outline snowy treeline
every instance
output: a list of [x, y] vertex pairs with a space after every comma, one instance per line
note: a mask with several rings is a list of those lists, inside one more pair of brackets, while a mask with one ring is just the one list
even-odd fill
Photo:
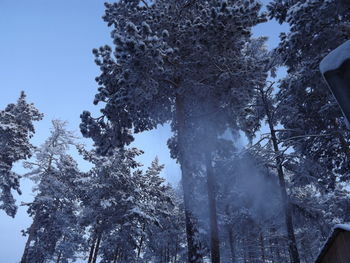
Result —
[[[157, 262], [162, 263], [197, 262], [313, 262], [333, 225], [350, 221], [348, 182], [350, 174], [350, 137], [340, 110], [318, 71], [321, 59], [349, 37], [350, 7], [347, 1], [324, 0], [273, 0], [268, 4], [266, 13], [261, 12], [261, 2], [253, 0], [168, 1], [121, 0], [114, 3], [106, 3], [105, 21], [110, 27], [114, 45], [92, 50], [102, 74], [96, 78], [99, 87], [93, 103], [101, 105], [101, 116], [94, 117], [87, 111], [81, 113], [81, 135], [94, 140], [94, 150], [85, 149], [61, 121], [53, 121], [51, 135], [42, 146], [34, 148], [28, 141], [34, 132], [33, 123], [43, 117], [31, 104], [27, 104], [23, 93], [16, 104], [11, 104], [0, 112], [0, 207], [10, 216], [15, 216], [16, 208], [11, 190], [19, 190], [19, 176], [10, 170], [14, 162], [22, 160], [29, 171], [26, 175], [36, 181], [35, 200], [27, 205], [33, 223], [24, 233], [28, 238], [21, 262], [71, 262], [83, 257], [88, 263], [103, 262]], [[163, 167], [156, 158], [147, 171], [134, 159], [143, 152], [129, 146], [135, 134], [154, 129], [163, 124], [170, 124], [173, 134], [167, 143], [171, 154], [181, 167], [182, 176], [179, 188], [173, 188], [160, 177]], [[279, 46], [270, 52], [265, 47], [266, 38], [252, 38], [251, 27], [273, 18], [290, 25], [290, 32], [281, 34]], [[68, 153], [69, 147], [74, 147], [94, 167], [88, 172], [80, 172], [76, 162]], [[279, 66], [287, 67], [287, 74], [282, 80], [270, 81]], [[248, 143], [242, 148], [238, 147], [239, 136], [246, 136]]]

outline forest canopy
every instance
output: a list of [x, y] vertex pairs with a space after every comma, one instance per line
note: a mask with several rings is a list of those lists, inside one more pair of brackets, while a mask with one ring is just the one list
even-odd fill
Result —
[[[297, 1], [272, 0], [265, 7], [259, 0], [176, 0], [121, 0], [105, 4], [104, 22], [110, 30], [111, 44], [91, 49], [100, 73], [96, 78], [96, 94], [93, 102], [100, 111], [96, 114], [86, 110], [80, 113], [80, 133], [94, 142], [91, 148], [80, 143], [80, 137], [67, 128], [67, 122], [53, 119], [49, 137], [40, 145], [33, 145], [31, 139], [35, 134], [35, 126], [44, 116], [33, 103], [28, 103], [25, 93], [21, 93], [17, 102], [8, 104], [0, 113], [0, 204], [1, 216], [15, 217], [18, 207], [14, 192], [21, 194], [21, 183], [25, 177], [33, 181], [33, 200], [22, 203], [33, 223], [21, 233], [27, 238], [20, 263], [64, 262], [113, 263], [151, 262], [168, 263], [288, 262], [295, 263], [314, 261], [334, 224], [349, 222], [350, 133], [340, 108], [319, 71], [319, 64], [326, 55], [349, 38], [350, 6], [346, 1], [301, 0]], [[169, 125], [172, 134], [167, 143], [171, 156], [181, 168], [181, 180], [178, 185], [171, 185], [163, 177], [164, 166], [155, 155], [151, 164], [141, 164], [137, 158], [145, 152], [131, 145], [137, 135], [155, 129], [161, 125]], [[289, 26], [289, 31], [281, 34], [278, 46], [270, 51], [266, 46], [267, 37], [253, 37], [252, 28], [274, 19]], [[87, 171], [81, 171], [72, 149], [91, 166]], [[275, 72], [283, 66], [287, 73], [278, 79]], [[19, 173], [13, 166], [20, 162], [27, 172]]]

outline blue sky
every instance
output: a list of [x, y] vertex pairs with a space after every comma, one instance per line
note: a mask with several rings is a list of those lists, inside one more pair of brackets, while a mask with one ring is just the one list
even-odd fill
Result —
[[[16, 101], [21, 90], [25, 91], [30, 102], [34, 102], [36, 106], [45, 116], [43, 120], [36, 124], [36, 133], [31, 143], [39, 146], [48, 136], [52, 119], [61, 119], [69, 122], [68, 128], [75, 131], [79, 136], [80, 113], [86, 109], [98, 115], [98, 107], [93, 106], [92, 102], [97, 88], [94, 79], [99, 73], [98, 67], [94, 63], [94, 58], [91, 52], [92, 48], [110, 43], [109, 29], [101, 18], [104, 11], [103, 0], [16, 0], [0, 0], [0, 109], [4, 108], [7, 104]], [[24, 247], [25, 238], [21, 236], [20, 230], [29, 226], [31, 222], [24, 207], [20, 207], [15, 219], [6, 216], [4, 212], [0, 211], [0, 263], [14, 263], [19, 261]], [[145, 155], [139, 159], [147, 166], [156, 155], [166, 166], [163, 175], [169, 181], [174, 184], [180, 179], [180, 173], [178, 167], [170, 158], [166, 143], [170, 135], [169, 127], [160, 127], [160, 129], [137, 136], [134, 145], [145, 151]], [[264, 35], [269, 37], [268, 45], [271, 49], [277, 45], [279, 32], [287, 30], [287, 26], [281, 26], [273, 21], [257, 26], [254, 30], [254, 36]], [[20, 182], [24, 194], [17, 199], [20, 201], [30, 201], [33, 195], [31, 191], [32, 184], [26, 180]], [[80, 165], [83, 170], [88, 169], [89, 165], [80, 160]], [[18, 163], [15, 170], [22, 172], [23, 170]], [[88, 140], [83, 140], [86, 144], [91, 145]]]

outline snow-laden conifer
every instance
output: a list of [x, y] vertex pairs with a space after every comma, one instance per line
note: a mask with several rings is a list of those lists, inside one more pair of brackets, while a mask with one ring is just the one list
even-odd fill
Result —
[[[260, 13], [261, 4], [257, 1], [178, 1], [174, 2], [164, 1], [131, 1], [127, 0], [107, 4], [104, 19], [112, 29], [111, 36], [114, 43], [114, 47], [106, 46], [92, 50], [96, 57], [96, 64], [101, 68], [101, 75], [96, 78], [99, 88], [93, 103], [103, 102], [102, 117], [93, 118], [89, 112], [84, 112], [81, 116], [82, 120], [81, 129], [84, 136], [93, 138], [100, 152], [105, 154], [112, 148], [130, 143], [133, 139], [130, 135], [130, 130], [136, 133], [156, 128], [158, 124], [163, 124], [170, 121], [177, 138], [173, 140], [173, 151], [179, 152], [177, 156], [182, 168], [187, 232], [190, 262], [201, 261], [200, 245], [194, 237], [196, 231], [191, 210], [191, 182], [193, 174], [190, 170], [189, 153], [191, 138], [198, 137], [213, 144], [207, 144], [199, 159], [210, 169], [211, 154], [216, 137], [228, 128], [233, 129], [253, 126], [252, 120], [246, 119], [245, 114], [238, 118], [240, 110], [252, 101], [255, 91], [254, 86], [264, 81], [266, 77], [260, 64], [253, 64], [247, 49], [251, 27], [263, 21], [264, 17]], [[215, 263], [219, 260], [219, 243], [217, 232], [215, 205], [215, 193], [212, 189], [215, 182], [215, 175], [208, 171], [208, 190], [208, 197], [211, 201], [210, 209], [213, 233], [212, 250]], [[190, 129], [199, 123], [203, 120], [198, 127], [202, 132], [197, 136], [198, 129]]]
[[284, 22], [290, 24], [290, 31], [280, 35], [281, 41], [275, 52], [280, 56], [281, 64], [287, 67], [287, 76], [281, 81], [277, 98], [280, 102], [278, 113], [280, 121], [286, 130], [280, 134], [286, 146], [290, 146], [308, 160], [305, 169], [312, 173], [317, 166], [323, 167], [315, 175], [325, 190], [330, 191], [335, 189], [338, 181], [348, 181], [350, 160], [349, 133], [346, 129], [343, 117], [339, 108], [328, 88], [319, 71], [319, 65], [321, 61], [329, 52], [348, 40], [349, 36], [350, 5], [345, 1], [330, 0], [326, 1], [313, 1], [309, 0], [291, 1], [273, 0], [268, 7], [270, 17], [277, 19], [280, 23]]
[[81, 244], [83, 244], [83, 234], [77, 220], [77, 214], [79, 211], [77, 189], [77, 181], [81, 175], [76, 162], [67, 152], [70, 146], [75, 145], [75, 137], [72, 132], [66, 130], [66, 123], [58, 120], [54, 119], [50, 137], [46, 140], [42, 146], [36, 149], [33, 161], [29, 161], [25, 163], [25, 167], [32, 170], [27, 174], [36, 184], [34, 190], [36, 194], [33, 201], [28, 204], [28, 213], [33, 219], [33, 224], [23, 233], [28, 236], [21, 262], [22, 263], [36, 262], [38, 263], [53, 260], [57, 262], [67, 262], [68, 259], [74, 259]]
[[144, 173], [140, 168], [140, 164], [134, 159], [143, 152], [135, 148], [115, 150], [106, 156], [97, 155], [95, 150], [87, 151], [81, 148], [83, 154], [94, 166], [86, 176], [81, 179], [81, 190], [82, 212], [80, 216], [80, 222], [89, 234], [89, 241], [88, 262], [95, 263], [98, 257], [102, 258], [103, 263], [117, 260], [123, 262], [133, 262], [141, 258], [147, 242], [149, 233], [147, 229], [154, 225], [161, 229], [161, 218], [171, 216], [172, 199], [168, 193], [168, 188], [159, 174], [164, 166], [158, 164], [157, 158]]
[[21, 194], [19, 181], [20, 176], [11, 170], [14, 163], [20, 160], [24, 160], [30, 157], [34, 148], [34, 146], [29, 141], [35, 132], [34, 126], [33, 122], [41, 120], [43, 116], [33, 105], [26, 102], [26, 96], [24, 92], [22, 92], [17, 102], [7, 105], [5, 109], [0, 111], [0, 209], [4, 210], [9, 215], [13, 217], [15, 216], [17, 209], [13, 195], [12, 190], [16, 191]]

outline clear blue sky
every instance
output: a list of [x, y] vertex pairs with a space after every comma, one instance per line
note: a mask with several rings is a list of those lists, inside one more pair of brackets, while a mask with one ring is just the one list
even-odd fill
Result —
[[[25, 91], [30, 102], [34, 102], [37, 108], [46, 115], [43, 120], [36, 125], [36, 133], [31, 143], [39, 145], [48, 137], [51, 120], [57, 118], [69, 121], [69, 129], [74, 130], [79, 136], [80, 113], [86, 109], [98, 115], [98, 107], [94, 107], [92, 103], [97, 88], [94, 79], [99, 73], [98, 67], [94, 63], [94, 58], [91, 49], [110, 42], [109, 29], [101, 19], [104, 11], [103, 0], [11, 0], [0, 0], [0, 109], [4, 108], [7, 104], [16, 101], [21, 90]], [[4, 212], [0, 211], [0, 263], [14, 263], [20, 260], [26, 238], [21, 236], [20, 230], [30, 226], [31, 220], [26, 214], [25, 207], [20, 207], [15, 219], [6, 216]], [[173, 183], [177, 182], [180, 176], [178, 167], [170, 157], [165, 143], [170, 135], [169, 127], [161, 127], [156, 130], [137, 137], [135, 145], [147, 153], [139, 160], [147, 166], [157, 154], [162, 163], [166, 165], [163, 176]], [[270, 37], [268, 44], [271, 49], [278, 44], [278, 33], [288, 29], [284, 26], [280, 26], [273, 21], [259, 26], [254, 29], [254, 35], [265, 35]], [[23, 195], [18, 197], [18, 201], [30, 201], [32, 197], [30, 182], [23, 180], [21, 184]], [[81, 169], [87, 169], [88, 165], [80, 160]], [[22, 171], [20, 165], [16, 165], [16, 171]], [[88, 145], [92, 143], [85, 141]]]

